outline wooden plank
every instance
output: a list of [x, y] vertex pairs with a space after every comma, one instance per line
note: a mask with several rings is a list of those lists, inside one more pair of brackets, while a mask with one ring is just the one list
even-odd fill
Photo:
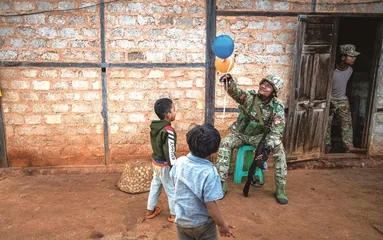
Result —
[[9, 165], [6, 153], [6, 142], [4, 125], [3, 118], [2, 109], [2, 105], [1, 96], [0, 99], [0, 167], [2, 167], [0, 168], [9, 167]]
[[304, 45], [303, 48], [302, 52], [305, 54], [311, 54], [320, 53], [318, 54], [326, 53], [330, 53], [331, 49], [331, 46], [329, 45]]
[[4, 61], [0, 61], [0, 67], [39, 67], [62, 68], [134, 68], [138, 69], [149, 68], [205, 68], [206, 64], [204, 63], [108, 63], [104, 62], [96, 63], [88, 63], [56, 62], [20, 62]]
[[212, 44], [214, 39], [216, 35], [216, 0], [206, 0], [206, 47], [205, 52], [206, 56], [205, 71], [206, 69], [205, 80], [205, 117], [204, 122], [214, 125], [215, 101], [215, 69], [214, 60], [215, 58], [212, 49]]
[[373, 94], [368, 98], [366, 106], [367, 106], [366, 113], [366, 123], [364, 127], [362, 139], [362, 148], [366, 148], [370, 145], [371, 139], [370, 133], [373, 131], [372, 120], [375, 112], [382, 112], [382, 108], [379, 108], [376, 103], [377, 99], [376, 99], [379, 94], [379, 89], [378, 85], [379, 79], [383, 79], [383, 20], [381, 20], [378, 25], [375, 43], [374, 50], [374, 54], [373, 58], [374, 60], [373, 65], [371, 71], [372, 79], [372, 83], [370, 87], [369, 92]]
[[[104, 154], [104, 161], [106, 166], [110, 165], [109, 164], [109, 135], [108, 116], [108, 112], [107, 89], [107, 83], [106, 68], [101, 68], [101, 72], [102, 94], [102, 114], [103, 120]], [[101, 62], [104, 63], [106, 62], [105, 41], [105, 7], [104, 0], [100, 0], [100, 12], [99, 10], [100, 18], [100, 29], [101, 41], [100, 48], [101, 46], [100, 52], [101, 50]]]
[[327, 13], [321, 12], [293, 12], [285, 11], [287, 12], [269, 11], [229, 11], [219, 10], [221, 11], [217, 11], [217, 16], [258, 16], [273, 17], [284, 16], [288, 17], [293, 16], [308, 16], [306, 15], [312, 16], [343, 17], [374, 17], [379, 18], [383, 17], [383, 14], [379, 13], [337, 13], [325, 12]]
[[302, 16], [300, 19], [297, 32], [294, 62], [293, 85], [291, 90], [290, 109], [287, 124], [289, 127], [285, 141], [288, 143], [287, 148], [289, 155], [299, 156], [299, 159], [306, 158], [315, 158], [320, 157], [324, 144], [326, 131], [324, 129], [328, 118], [327, 114], [329, 98], [328, 94], [331, 90], [331, 80], [330, 76], [332, 72], [330, 66], [335, 58], [334, 49], [336, 49], [334, 38], [336, 39], [337, 19], [333, 18]]
[[306, 29], [304, 43], [306, 45], [318, 45], [331, 44], [332, 34], [333, 28], [333, 24], [307, 24]]

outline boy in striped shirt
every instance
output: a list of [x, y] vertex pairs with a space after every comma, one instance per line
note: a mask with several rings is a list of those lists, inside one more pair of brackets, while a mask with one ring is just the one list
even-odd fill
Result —
[[161, 192], [161, 186], [163, 185], [167, 196], [171, 216], [167, 217], [169, 222], [174, 222], [175, 218], [174, 199], [174, 187], [169, 175], [170, 167], [175, 164], [176, 156], [175, 158], [176, 144], [176, 133], [171, 126], [171, 122], [175, 120], [176, 114], [175, 106], [171, 99], [167, 98], [161, 98], [155, 102], [154, 107], [155, 112], [160, 120], [152, 120], [150, 127], [150, 139], [153, 152], [152, 156], [153, 178], [151, 184], [147, 206], [146, 219], [151, 219], [157, 216], [161, 212], [161, 208], [157, 206], [159, 196]]

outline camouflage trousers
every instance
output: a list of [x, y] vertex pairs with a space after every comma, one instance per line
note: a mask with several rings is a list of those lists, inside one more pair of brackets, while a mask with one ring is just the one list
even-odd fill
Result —
[[[340, 123], [341, 131], [341, 138], [343, 146], [347, 152], [352, 146], [353, 148], [353, 137], [352, 120], [350, 108], [348, 100], [331, 100], [332, 109], [330, 110], [330, 114], [328, 120], [328, 125], [326, 139], [326, 147], [327, 149], [331, 149], [332, 144], [331, 143], [331, 126], [334, 114]], [[335, 108], [335, 112], [333, 111]]]
[[[241, 134], [237, 132], [233, 131], [221, 140], [221, 143], [218, 152], [216, 166], [222, 182], [227, 180], [228, 173], [232, 151], [233, 148], [238, 148], [244, 145], [250, 145], [256, 148], [258, 146], [259, 142], [262, 137], [262, 134], [254, 136], [249, 136]], [[285, 185], [286, 183], [287, 168], [285, 151], [282, 143], [272, 149], [274, 164], [274, 171], [275, 183], [278, 185]]]

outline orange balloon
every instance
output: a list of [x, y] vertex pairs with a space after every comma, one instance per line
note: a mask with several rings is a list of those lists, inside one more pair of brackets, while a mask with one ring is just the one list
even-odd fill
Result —
[[234, 67], [234, 56], [232, 56], [230, 57], [225, 59], [221, 59], [217, 57], [216, 56], [215, 62], [215, 66], [216, 70], [222, 73], [226, 73], [231, 71]]

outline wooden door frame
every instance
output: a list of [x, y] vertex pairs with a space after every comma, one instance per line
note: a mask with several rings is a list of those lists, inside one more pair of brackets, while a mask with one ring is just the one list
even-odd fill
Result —
[[372, 92], [367, 102], [368, 109], [367, 110], [367, 119], [362, 138], [362, 146], [364, 146], [368, 149], [366, 155], [369, 156], [370, 145], [372, 141], [372, 134], [374, 125], [373, 122], [373, 118], [374, 114], [383, 110], [382, 108], [377, 108], [376, 104], [379, 88], [379, 77], [383, 77], [383, 22], [383, 18], [380, 18], [380, 22], [378, 24], [376, 31], [375, 49], [373, 59], [373, 64], [371, 69], [372, 77], [372, 83], [369, 88], [369, 92]]
[[[363, 135], [363, 139], [362, 146], [364, 146], [368, 149], [366, 155], [369, 156], [370, 145], [372, 140], [373, 124], [373, 116], [375, 113], [383, 111], [381, 108], [378, 109], [375, 103], [376, 103], [379, 89], [378, 82], [379, 84], [378, 78], [383, 76], [383, 18], [380, 16], [368, 15], [354, 16], [350, 16], [350, 14], [333, 14], [329, 15], [324, 13], [319, 16], [328, 17], [337, 17], [339, 23], [339, 19], [345, 17], [351, 17], [374, 18], [381, 19], [381, 21], [378, 25], [378, 27], [376, 30], [376, 35], [375, 48], [378, 50], [373, 52], [377, 52], [381, 53], [374, 56], [374, 62], [371, 68], [371, 72], [373, 73], [372, 82], [371, 86], [369, 88], [371, 95], [369, 96], [367, 104], [368, 108], [366, 118], [367, 116], [366, 126]], [[332, 154], [324, 154], [325, 147], [324, 149], [325, 142], [323, 142], [323, 146], [320, 154], [321, 158]], [[298, 160], [300, 159], [291, 158], [292, 161], [288, 162], [300, 161], [311, 160], [313, 159], [306, 159]], [[297, 31], [296, 41], [298, 41], [300, 33], [301, 35], [303, 31]], [[361, 155], [355, 156], [355, 154], [350, 154], [350, 158], [360, 158]], [[296, 63], [294, 61], [293, 66], [293, 72], [296, 67]], [[328, 106], [329, 108], [330, 95], [328, 95]], [[296, 55], [301, 49], [296, 49]], [[318, 16], [308, 14], [304, 16]], [[339, 34], [339, 25], [336, 33]], [[292, 106], [290, 101], [289, 108]], [[292, 79], [294, 82], [294, 77]], [[328, 123], [326, 123], [326, 128]], [[336, 46], [338, 45], [336, 42]]]
[[[373, 115], [379, 110], [383, 110], [383, 109], [378, 109], [375, 105], [377, 99], [379, 87], [378, 84], [379, 83], [378, 79], [379, 75], [383, 77], [383, 70], [381, 70], [383, 67], [383, 19], [382, 17], [363, 15], [365, 16], [351, 16], [347, 14], [340, 14], [336, 17], [341, 18], [359, 17], [364, 18], [376, 18], [381, 20], [377, 27], [376, 32], [375, 49], [378, 51], [374, 51], [373, 64], [370, 71], [372, 74], [372, 83], [369, 87], [370, 96], [368, 98], [366, 106], [368, 106], [366, 113], [366, 123], [364, 127], [362, 139], [362, 147], [366, 147], [367, 151], [365, 154], [360, 154], [356, 155], [351, 153], [352, 154], [343, 153], [349, 155], [349, 158], [359, 158], [362, 156], [369, 156], [370, 145], [372, 140], [373, 124]], [[337, 35], [339, 32], [339, 25], [338, 27]], [[333, 154], [323, 154], [328, 156]], [[380, 53], [380, 55], [375, 53]], [[328, 98], [330, 99], [330, 95]]]

